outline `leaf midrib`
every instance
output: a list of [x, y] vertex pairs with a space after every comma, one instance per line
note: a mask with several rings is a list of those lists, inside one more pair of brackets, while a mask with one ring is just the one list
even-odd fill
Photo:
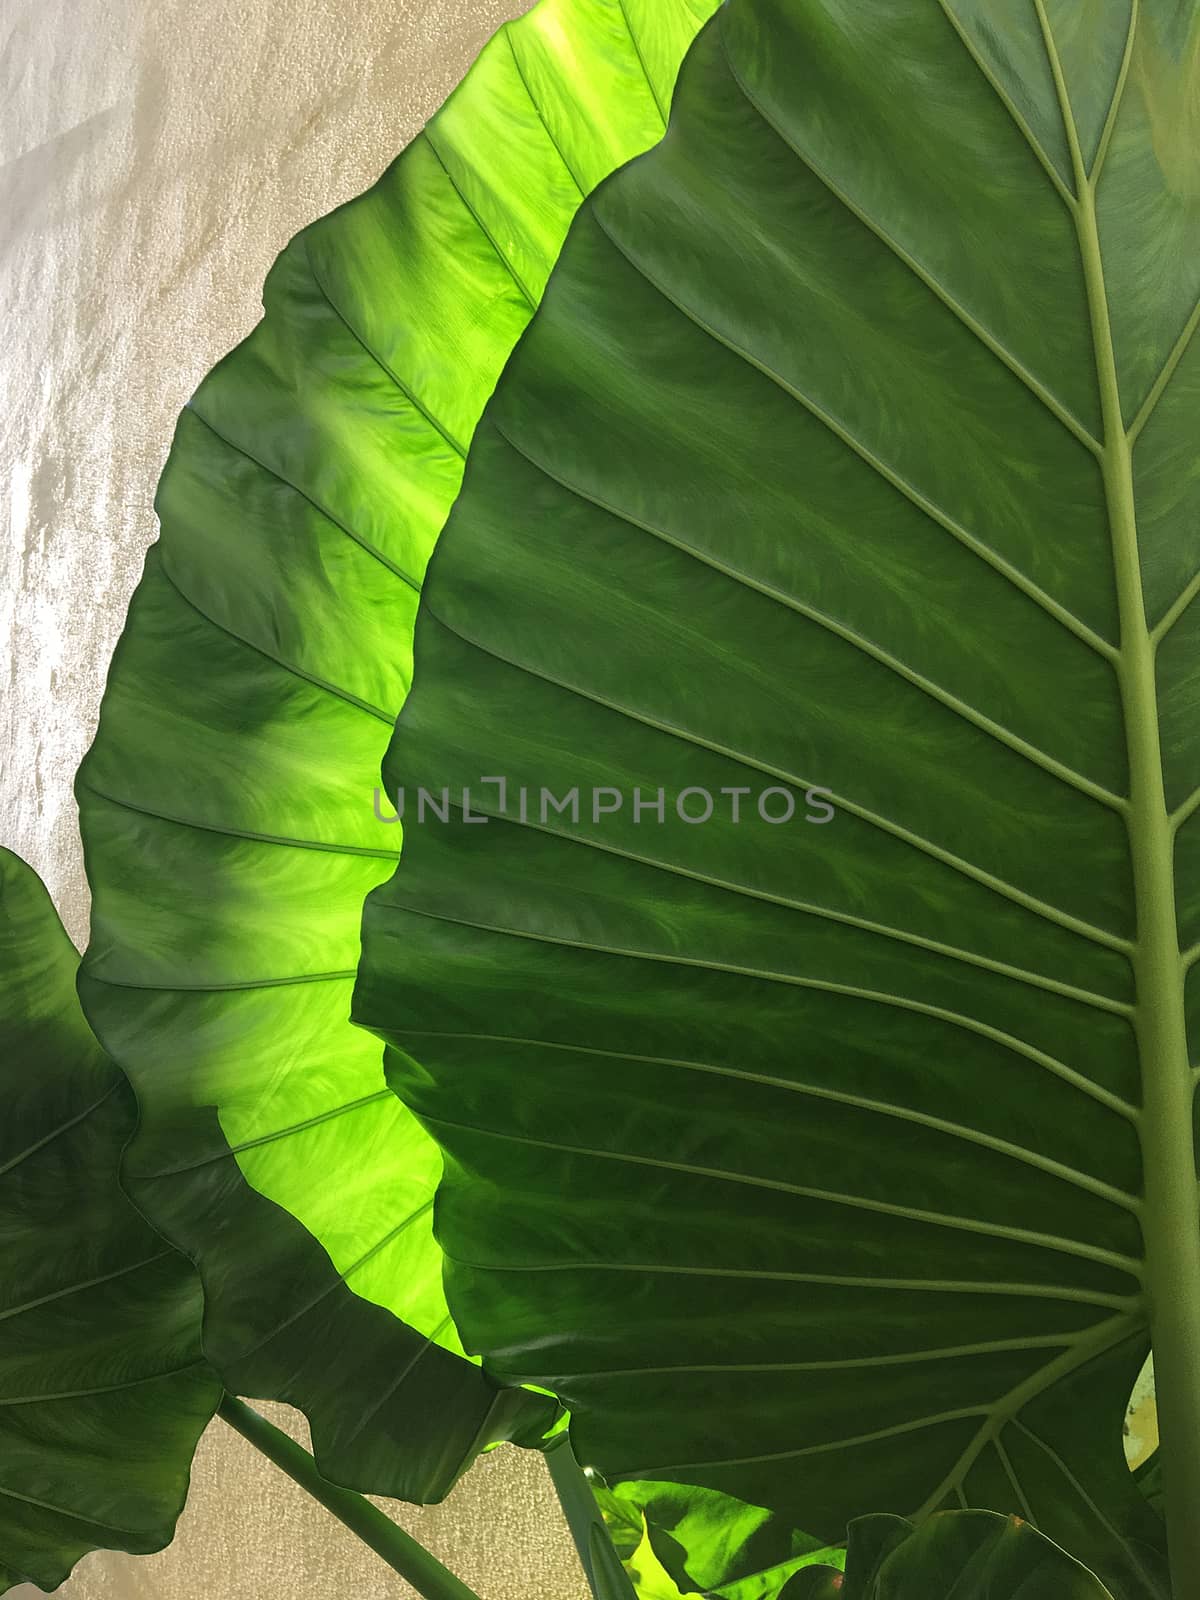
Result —
[[[1190, 1065], [1185, 1015], [1184, 966], [1179, 937], [1174, 876], [1174, 830], [1166, 799], [1156, 683], [1156, 640], [1147, 623], [1139, 552], [1130, 429], [1125, 425], [1096, 206], [1100, 161], [1087, 172], [1065, 77], [1044, 0], [1033, 0], [1071, 155], [1076, 192], [1066, 200], [1075, 225], [1091, 324], [1103, 424], [1102, 476], [1111, 537], [1120, 637], [1116, 669], [1124, 712], [1131, 795], [1126, 820], [1133, 876], [1136, 935], [1130, 953], [1135, 988], [1134, 1027], [1144, 1101], [1137, 1125], [1143, 1160], [1145, 1285], [1155, 1355], [1168, 1541], [1177, 1600], [1200, 1594], [1200, 1521], [1194, 1515], [1200, 1500], [1200, 1221], [1193, 1126], [1194, 1077]], [[1138, 0], [1131, 0], [1130, 34], [1102, 139], [1105, 154], [1125, 84], [1138, 21]]]

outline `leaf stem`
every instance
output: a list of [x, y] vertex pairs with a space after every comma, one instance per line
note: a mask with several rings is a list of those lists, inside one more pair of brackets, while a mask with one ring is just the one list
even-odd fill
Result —
[[352, 1531], [427, 1600], [479, 1600], [478, 1596], [364, 1496], [330, 1482], [321, 1475], [312, 1455], [255, 1410], [227, 1392], [218, 1409], [222, 1418]]
[[1160, 1435], [1168, 1545], [1175, 1600], [1200, 1600], [1200, 1324], [1200, 1218], [1193, 1124], [1194, 1083], [1185, 1025], [1184, 962], [1180, 949], [1174, 881], [1174, 831], [1166, 802], [1159, 726], [1154, 639], [1147, 625], [1138, 542], [1131, 442], [1124, 420], [1097, 217], [1095, 186], [1088, 181], [1066, 83], [1043, 0], [1035, 0], [1070, 148], [1079, 200], [1075, 219], [1092, 329], [1104, 429], [1103, 482], [1109, 517], [1121, 631], [1117, 673], [1124, 710], [1130, 774], [1130, 807], [1126, 817], [1137, 911], [1136, 939], [1131, 953], [1136, 997], [1134, 1024], [1142, 1077], [1143, 1109], [1138, 1131], [1143, 1155], [1145, 1278], [1159, 1398]]
[[544, 1451], [551, 1477], [595, 1600], [636, 1600], [636, 1593], [616, 1551], [587, 1478], [575, 1457], [568, 1433], [564, 1430], [549, 1442]]

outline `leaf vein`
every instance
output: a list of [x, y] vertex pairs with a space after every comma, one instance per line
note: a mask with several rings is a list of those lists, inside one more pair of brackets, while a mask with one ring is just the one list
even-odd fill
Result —
[[1125, 799], [1058, 760], [898, 658], [855, 629], [802, 600], [758, 580], [651, 523], [637, 518], [571, 483], [533, 457], [502, 428], [493, 424], [503, 440], [536, 470], [570, 494], [693, 559], [713, 571], [805, 618], [890, 672], [963, 721], [976, 728], [1029, 763], [1123, 816], [1128, 807]]
[[465, 460], [467, 449], [437, 417], [412, 389], [369, 343], [355, 327], [333, 298], [313, 263], [307, 237], [303, 236], [305, 261], [314, 285], [333, 314], [370, 359], [390, 381], [414, 409], [460, 458]]
[[200, 607], [196, 601], [187, 595], [170, 573], [164, 552], [160, 551], [158, 569], [169, 586], [190, 609], [221, 634], [273, 663], [287, 674], [385, 723], [390, 727], [394, 725], [395, 718], [379, 708], [345, 690], [282, 659], [237, 633], [226, 624], [218, 621]]
[[[827, 787], [824, 791], [845, 810], [965, 876], [1040, 917], [1103, 947], [1127, 955], [1131, 948], [1130, 942], [1041, 900], [904, 827]], [[712, 742], [684, 728], [662, 722], [642, 712], [556, 678], [506, 656], [486, 644], [459, 631], [426, 604], [425, 615], [455, 637], [491, 658], [554, 687], [695, 747], [705, 749], [750, 770], [778, 778], [802, 790], [814, 786], [810, 780], [800, 778], [739, 752]]]
[[297, 484], [266, 464], [244, 445], [234, 442], [200, 411], [193, 399], [185, 410], [232, 452], [293, 492], [304, 501], [325, 521], [342, 533], [367, 554], [415, 592], [420, 593], [421, 585], [416, 579], [392, 562], [385, 554], [322, 506]]
[[7, 1176], [25, 1161], [38, 1153], [59, 1137], [77, 1126], [110, 1099], [122, 1085], [119, 1076], [96, 1100], [60, 1124], [0, 1166], [0, 1177]]
[[245, 1151], [278, 1141], [340, 1117], [369, 1105], [394, 1098], [390, 1090], [385, 1088], [317, 1114], [285, 1127], [227, 1146], [222, 1150], [194, 1161], [163, 1169], [138, 1173], [139, 1181], [158, 1180], [181, 1174], [234, 1157]]
[[628, 1152], [573, 1145], [454, 1120], [422, 1111], [422, 1120], [436, 1125], [499, 1140], [599, 1160], [612, 1161], [776, 1192], [903, 1220], [1026, 1245], [1096, 1263], [1138, 1279], [1141, 1263], [1123, 1254], [1080, 1241], [1009, 1225], [931, 1211], [913, 1206], [773, 1179], [728, 1169], [714, 1168]]
[[1119, 1296], [1057, 1284], [1015, 1283], [993, 1280], [982, 1281], [897, 1278], [703, 1266], [687, 1266], [674, 1263], [631, 1263], [608, 1260], [576, 1260], [530, 1263], [504, 1263], [473, 1261], [442, 1252], [447, 1261], [469, 1270], [503, 1273], [603, 1271], [660, 1276], [689, 1276], [757, 1282], [805, 1283], [812, 1286], [916, 1293], [920, 1292], [1047, 1299], [1125, 1312], [1138, 1303], [1137, 1297]]
[[711, 339], [773, 383], [847, 446], [861, 461], [932, 522], [1108, 663], [1115, 661], [1118, 652], [1075, 613], [1048, 594], [1002, 555], [940, 507], [821, 405], [677, 300], [628, 253], [594, 211], [593, 217], [615, 249], [669, 305]]
[[490, 245], [512, 281], [533, 311], [537, 309], [538, 301], [499, 244], [491, 230], [486, 224], [455, 178], [432, 136], [431, 127], [426, 127], [421, 135], [444, 174], [452, 189], [478, 229]]
[[[609, 1050], [602, 1047], [542, 1039], [393, 1027], [388, 1029], [388, 1038], [440, 1038], [523, 1045], [576, 1054], [689, 1071], [761, 1085], [829, 1101], [930, 1128], [934, 1131], [986, 1148], [1089, 1192], [1137, 1215], [1141, 1205], [1136, 1197], [1089, 1174], [992, 1135], [912, 1108], [847, 1091], [713, 1063]], [[1086, 1093], [1097, 1088], [1090, 1080], [1073, 1081], [1075, 1074], [1068, 1081]], [[1114, 1107], [1102, 1098], [1100, 1104], [1127, 1114], [1134, 1110], [1121, 1101]]]
[[1077, 204], [1077, 198], [1059, 172], [1034, 134], [1029, 124], [973, 43], [946, 0], [936, 1], [957, 37], [981, 74], [1001, 102], [1068, 209], [1073, 212]]
[[316, 851], [345, 856], [388, 860], [393, 862], [398, 859], [398, 851], [377, 850], [369, 847], [339, 844], [268, 834], [170, 814], [111, 795], [89, 782], [79, 779], [76, 790], [86, 790], [98, 799], [126, 811], [174, 825], [252, 842]]
[[769, 114], [744, 80], [728, 51], [722, 34], [722, 47], [732, 78], [745, 100], [763, 122], [795, 157], [827, 190], [840, 205], [864, 225], [952, 314], [955, 318], [1039, 400], [1045, 409], [1095, 456], [1102, 450], [1101, 443], [1057, 396], [1028, 369], [1021, 360], [951, 293], [947, 287], [881, 225], [864, 210], [790, 138]]

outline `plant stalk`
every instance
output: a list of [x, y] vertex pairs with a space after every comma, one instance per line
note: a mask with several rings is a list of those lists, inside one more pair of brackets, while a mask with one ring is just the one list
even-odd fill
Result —
[[227, 1392], [218, 1408], [221, 1417], [344, 1524], [410, 1584], [426, 1600], [479, 1600], [478, 1596], [364, 1496], [328, 1482], [320, 1473], [312, 1455], [251, 1407]]
[[1185, 1023], [1185, 967], [1179, 939], [1174, 872], [1175, 829], [1166, 800], [1159, 727], [1155, 642], [1147, 624], [1138, 540], [1130, 430], [1125, 425], [1099, 233], [1095, 177], [1086, 170], [1066, 83], [1043, 0], [1035, 0], [1062, 112], [1075, 180], [1074, 216], [1093, 335], [1103, 425], [1102, 476], [1110, 527], [1120, 628], [1117, 672], [1126, 726], [1130, 795], [1126, 818], [1137, 910], [1136, 938], [1132, 956], [1136, 998], [1134, 1024], [1143, 1086], [1139, 1131], [1144, 1173], [1143, 1227], [1146, 1293], [1154, 1355], [1168, 1551], [1175, 1600], [1200, 1600], [1200, 1218], [1193, 1123], [1194, 1086]]
[[595, 1600], [637, 1600], [636, 1593], [616, 1551], [586, 1476], [575, 1457], [567, 1431], [553, 1438], [544, 1451], [551, 1477]]

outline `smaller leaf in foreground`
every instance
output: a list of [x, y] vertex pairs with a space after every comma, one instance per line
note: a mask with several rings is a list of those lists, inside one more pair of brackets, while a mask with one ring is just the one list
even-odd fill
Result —
[[[689, 1485], [652, 1481], [625, 1481], [612, 1489], [596, 1487], [595, 1492], [616, 1547], [634, 1571], [635, 1553], [645, 1545], [666, 1575], [684, 1595], [697, 1590], [718, 1600], [778, 1600], [792, 1575], [813, 1564], [840, 1568], [844, 1552], [809, 1535], [781, 1529], [780, 1520], [761, 1507], [748, 1505], [720, 1492]], [[782, 1546], [791, 1548], [790, 1558], [780, 1562], [774, 1554]], [[647, 1558], [644, 1550], [639, 1559], [644, 1565]]]
[[151, 1229], [119, 1188], [117, 1169], [136, 1117], [132, 1092], [87, 1028], [74, 993], [78, 957], [33, 869], [8, 851], [0, 850], [0, 1089], [6, 1111], [0, 1143], [0, 1232], [5, 1266], [0, 1285], [0, 1592], [22, 1581], [53, 1590], [84, 1553], [99, 1547], [146, 1554], [168, 1544], [187, 1493], [190, 1458], [222, 1390], [200, 1356], [201, 1291], [191, 1264]]
[[671, 1576], [662, 1565], [654, 1549], [648, 1523], [643, 1515], [641, 1540], [627, 1562], [628, 1572], [635, 1585], [639, 1600], [686, 1600], [690, 1597], [699, 1597], [695, 1589], [681, 1590]]
[[[842, 1552], [831, 1548], [812, 1552], [771, 1568], [747, 1575], [719, 1588], [705, 1590], [703, 1595], [685, 1579], [678, 1580], [661, 1558], [659, 1535], [643, 1514], [640, 1540], [625, 1562], [639, 1600], [723, 1600], [827, 1600], [835, 1600], [843, 1581], [841, 1570], [828, 1564], [839, 1559]], [[801, 1573], [814, 1574], [802, 1580], [796, 1576]]]
[[1111, 1600], [1110, 1593], [1097, 1577], [1025, 1521], [990, 1512], [974, 1510], [936, 1514], [918, 1527], [898, 1517], [878, 1514], [851, 1522], [844, 1577], [827, 1569], [812, 1569], [782, 1593], [781, 1600], [874, 1600], [968, 1600], [1072, 1600]]

